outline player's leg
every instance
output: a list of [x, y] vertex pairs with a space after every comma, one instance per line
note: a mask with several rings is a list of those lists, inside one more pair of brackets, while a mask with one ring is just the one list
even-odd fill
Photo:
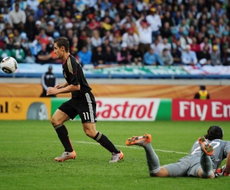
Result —
[[124, 156], [122, 152], [117, 149], [114, 145], [105, 135], [100, 132], [96, 130], [96, 103], [94, 97], [91, 93], [86, 93], [85, 96], [85, 100], [78, 107], [78, 111], [82, 121], [83, 127], [83, 129], [86, 135], [90, 137], [99, 143], [110, 152], [112, 153], [112, 158], [110, 161], [110, 163], [117, 162], [123, 159]]
[[200, 167], [198, 171], [198, 175], [199, 177], [210, 178], [214, 178], [215, 176], [213, 170], [213, 164], [210, 156], [213, 155], [213, 147], [211, 145], [207, 144], [206, 140], [202, 137], [198, 139], [199, 145], [200, 143], [201, 151], [201, 157], [200, 161], [201, 169]]
[[83, 123], [83, 129], [86, 135], [90, 137], [99, 143], [106, 149], [110, 152], [112, 153], [112, 159], [110, 161], [111, 163], [116, 162], [117, 162], [123, 159], [124, 156], [122, 152], [118, 150], [110, 140], [105, 135], [100, 132], [99, 133], [96, 129], [96, 124], [94, 123], [89, 123], [85, 122], [87, 123]]
[[152, 146], [151, 143], [148, 143], [143, 146], [146, 153], [147, 164], [149, 169], [149, 172], [150, 176], [155, 177], [167, 177], [168, 175], [168, 170], [166, 168], [162, 167], [160, 167], [160, 163], [159, 158]]
[[149, 169], [149, 172], [150, 176], [155, 177], [164, 177], [168, 176], [168, 170], [164, 167], [160, 167], [160, 162], [158, 156], [152, 146], [151, 143], [152, 138], [150, 134], [146, 134], [142, 136], [135, 136], [127, 140], [126, 143], [127, 146], [136, 145], [143, 147], [146, 153], [147, 164]]
[[68, 131], [64, 124], [65, 121], [69, 120], [69, 116], [61, 110], [57, 109], [53, 116], [52, 115], [51, 122], [62, 144], [64, 148], [65, 149], [63, 154], [60, 156], [55, 158], [56, 161], [62, 162], [69, 159], [75, 159], [76, 155], [76, 152], [74, 151], [72, 146], [68, 135]]

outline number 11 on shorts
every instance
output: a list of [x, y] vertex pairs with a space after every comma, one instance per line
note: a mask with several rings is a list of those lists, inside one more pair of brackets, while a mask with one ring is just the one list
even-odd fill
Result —
[[89, 114], [88, 112], [83, 112], [83, 115], [85, 120], [89, 120], [90, 119]]

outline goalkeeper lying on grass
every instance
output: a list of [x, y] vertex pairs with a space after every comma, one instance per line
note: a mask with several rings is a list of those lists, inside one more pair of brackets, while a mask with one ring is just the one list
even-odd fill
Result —
[[[218, 126], [211, 126], [204, 137], [200, 137], [194, 144], [190, 154], [180, 159], [178, 162], [162, 166], [160, 166], [159, 159], [152, 146], [151, 143], [152, 138], [150, 134], [147, 134], [143, 136], [137, 136], [130, 138], [125, 142], [127, 146], [135, 145], [142, 146], [146, 153], [147, 162], [149, 171], [151, 177], [165, 177], [169, 176], [171, 177], [188, 176], [192, 176], [206, 178], [213, 178], [221, 174], [225, 176], [230, 176], [230, 141], [222, 140], [223, 136], [223, 130]], [[222, 172], [218, 168], [221, 164], [221, 162], [227, 157], [226, 164]]]

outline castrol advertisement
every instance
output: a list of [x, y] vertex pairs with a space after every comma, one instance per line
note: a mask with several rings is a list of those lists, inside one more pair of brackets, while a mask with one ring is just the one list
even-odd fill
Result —
[[174, 99], [172, 102], [172, 111], [173, 109], [172, 115], [172, 119], [175, 120], [198, 120], [202, 121], [207, 120], [205, 121], [211, 120], [230, 121], [230, 100], [192, 100]]
[[155, 120], [157, 112], [159, 107], [160, 99], [152, 99], [144, 98], [146, 99], [132, 98], [98, 98], [96, 102], [97, 102], [97, 119], [100, 120], [142, 120], [146, 121], [151, 120], [151, 121]]

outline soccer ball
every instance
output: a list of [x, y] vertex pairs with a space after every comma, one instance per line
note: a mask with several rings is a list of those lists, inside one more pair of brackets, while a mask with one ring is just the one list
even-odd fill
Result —
[[18, 66], [18, 64], [16, 60], [12, 57], [7, 57], [3, 58], [3, 59], [0, 64], [0, 66], [3, 72], [4, 72], [8, 74], [13, 73], [17, 70]]

